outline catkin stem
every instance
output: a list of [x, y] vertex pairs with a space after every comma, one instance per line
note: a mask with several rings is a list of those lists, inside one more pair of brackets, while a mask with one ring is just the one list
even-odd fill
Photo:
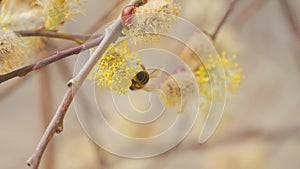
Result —
[[235, 6], [238, 1], [239, 0], [232, 0], [228, 9], [220, 22], [217, 27], [213, 34], [211, 36], [212, 40], [216, 41], [215, 40], [222, 27], [225, 23], [228, 18], [234, 9]]
[[69, 40], [73, 41], [79, 44], [83, 44], [83, 43], [91, 38], [91, 37], [92, 36], [88, 35], [70, 34], [66, 33], [57, 32], [45, 30], [35, 29], [31, 30], [24, 30], [14, 31], [15, 33], [20, 35], [23, 36], [40, 36], [54, 38]]

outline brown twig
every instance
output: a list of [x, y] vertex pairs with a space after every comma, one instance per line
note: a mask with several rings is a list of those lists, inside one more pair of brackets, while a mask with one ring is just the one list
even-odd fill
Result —
[[35, 71], [48, 65], [62, 59], [72, 55], [80, 53], [80, 52], [91, 48], [96, 46], [102, 41], [103, 37], [102, 34], [101, 36], [84, 44], [74, 47], [68, 48], [68, 49], [56, 52], [55, 54], [50, 56], [46, 58], [36, 62], [32, 64], [21, 68], [9, 73], [4, 75], [0, 75], [0, 84], [6, 81], [19, 76], [20, 77], [27, 75], [29, 72], [34, 71]]
[[37, 169], [38, 167], [42, 156], [47, 147], [48, 144], [54, 135], [56, 133], [60, 133], [63, 129], [63, 120], [67, 110], [68, 110], [69, 107], [73, 98], [73, 95], [72, 88], [69, 88], [66, 93], [63, 99], [63, 101], [58, 108], [58, 110], [52, 119], [50, 123], [44, 133], [35, 151], [32, 155], [27, 161], [27, 165], [31, 167], [33, 168], [31, 169]]
[[281, 7], [286, 17], [292, 33], [294, 34], [295, 38], [295, 40], [297, 40], [296, 46], [298, 46], [293, 50], [295, 50], [294, 52], [298, 60], [300, 57], [300, 49], [298, 47], [300, 43], [300, 31], [298, 26], [297, 23], [296, 19], [295, 14], [292, 10], [290, 5], [287, 0], [282, 0], [278, 2], [282, 3], [281, 4]]
[[[61, 60], [61, 61], [57, 63], [58, 69], [60, 71], [60, 75], [62, 75], [64, 80], [67, 81], [71, 78], [73, 74], [72, 73], [67, 63], [63, 60]], [[90, 110], [90, 105], [88, 101], [87, 97], [84, 93], [80, 93], [80, 95], [78, 99], [80, 99], [80, 101], [82, 104], [84, 108], [84, 111], [85, 109], [88, 113]]]
[[[42, 128], [45, 129], [46, 129], [48, 124], [51, 119], [51, 112], [52, 102], [50, 81], [50, 77], [49, 75], [50, 73], [48, 68], [45, 68], [40, 72], [39, 77], [40, 97], [42, 117]], [[48, 146], [48, 150], [46, 155], [45, 164], [45, 168], [47, 169], [51, 169], [53, 168], [54, 154], [54, 144], [52, 144]], [[43, 57], [46, 56], [45, 52], [41, 52], [41, 56]]]
[[230, 6], [229, 7], [222, 19], [219, 23], [216, 29], [212, 35], [211, 34], [211, 39], [214, 40], [215, 40], [218, 34], [222, 27], [225, 23], [228, 18], [232, 12], [235, 6], [238, 1], [239, 0], [231, 0]]
[[[95, 51], [82, 68], [76, 76], [68, 82], [68, 89], [63, 99], [61, 104], [58, 108], [51, 122], [48, 126], [41, 139], [35, 151], [32, 155], [27, 161], [27, 165], [32, 167], [32, 169], [37, 169], [39, 165], [42, 156], [49, 142], [53, 137], [54, 133], [60, 133], [63, 129], [63, 120], [66, 113], [73, 99], [81, 85], [91, 70], [109, 46], [121, 33], [123, 27], [121, 23], [121, 17], [119, 16], [117, 20], [108, 28], [107, 28], [103, 39]], [[141, 0], [132, 0], [129, 4], [134, 4]]]
[[83, 44], [85, 41], [89, 40], [91, 36], [89, 35], [88, 35], [70, 34], [58, 32], [46, 30], [40, 29], [34, 29], [30, 30], [25, 30], [13, 31], [16, 33], [21, 35], [22, 36], [42, 36], [46, 37], [62, 39], [69, 40], [73, 41], [79, 44]]
[[296, 16], [291, 9], [289, 4], [287, 0], [279, 0], [279, 1], [281, 4], [282, 9], [286, 16], [288, 20], [288, 22], [293, 33], [298, 41], [299, 43], [300, 41], [300, 29], [299, 31], [298, 27], [295, 16]]

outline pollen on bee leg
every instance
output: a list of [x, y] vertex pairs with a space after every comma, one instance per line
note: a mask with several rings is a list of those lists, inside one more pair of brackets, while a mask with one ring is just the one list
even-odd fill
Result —
[[177, 114], [179, 114], [183, 113], [184, 107], [183, 109], [184, 105], [179, 105], [177, 112]]

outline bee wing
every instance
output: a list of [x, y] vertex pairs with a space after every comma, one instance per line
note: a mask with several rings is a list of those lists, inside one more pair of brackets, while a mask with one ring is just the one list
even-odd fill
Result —
[[148, 85], [144, 87], [141, 89], [148, 92], [152, 92], [156, 89], [157, 89], [154, 85]]

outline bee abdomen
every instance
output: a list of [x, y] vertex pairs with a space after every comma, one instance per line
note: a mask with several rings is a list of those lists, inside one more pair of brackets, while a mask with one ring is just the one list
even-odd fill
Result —
[[137, 74], [135, 77], [137, 82], [141, 85], [146, 85], [148, 83], [149, 79], [149, 75], [146, 71], [142, 71], [138, 73]]

